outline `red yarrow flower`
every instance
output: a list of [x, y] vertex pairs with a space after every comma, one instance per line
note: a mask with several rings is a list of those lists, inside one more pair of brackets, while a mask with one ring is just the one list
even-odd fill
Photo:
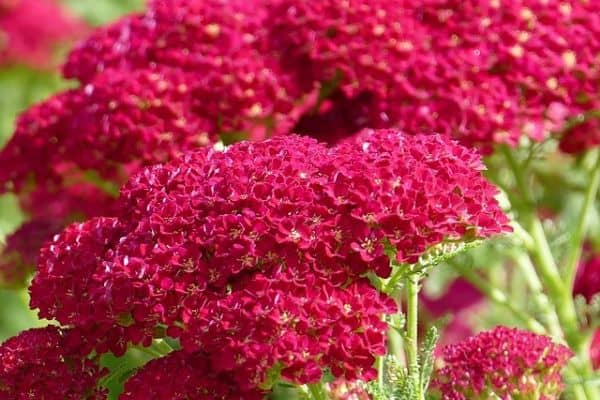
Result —
[[71, 14], [55, 0], [2, 0], [0, 4], [0, 65], [5, 64], [22, 63], [35, 68], [44, 69], [51, 65], [55, 51], [57, 47], [82, 35], [87, 29], [84, 23]]
[[5, 400], [20, 400], [26, 398], [50, 400], [97, 400], [106, 399], [106, 393], [102, 390], [96, 388], [99, 379], [107, 372], [99, 368], [96, 362], [81, 355], [77, 346], [78, 338], [71, 336], [70, 331], [51, 326], [44, 328], [32, 329], [25, 331], [3, 343], [0, 347], [0, 393]]
[[0, 247], [0, 286], [22, 287], [26, 285], [36, 266], [40, 249], [45, 242], [49, 241], [67, 225], [75, 220], [92, 217], [99, 214], [111, 215], [114, 202], [114, 197], [90, 184], [74, 184], [60, 190], [45, 188], [41, 188], [23, 195], [19, 199], [21, 208], [30, 218], [18, 229], [7, 237], [5, 245]]
[[[523, 137], [541, 141], [552, 132], [560, 131], [568, 119], [599, 107], [598, 88], [599, 71], [595, 58], [600, 51], [598, 2], [518, 0], [505, 4], [497, 1], [459, 0], [404, 1], [318, 0], [298, 2], [285, 0], [270, 10], [270, 48], [280, 59], [284, 69], [294, 75], [306, 92], [317, 86], [328, 87], [337, 85], [350, 99], [366, 95], [375, 96], [373, 115], [384, 115], [391, 125], [409, 132], [436, 132], [460, 139], [463, 143], [490, 151], [494, 143], [518, 144]], [[588, 139], [576, 138], [576, 146], [565, 143], [562, 147], [573, 153], [597, 144], [597, 134]], [[558, 106], [566, 111], [558, 121], [552, 109]]]
[[150, 2], [145, 13], [128, 16], [112, 25], [97, 31], [70, 54], [63, 71], [66, 77], [79, 79], [83, 82], [90, 82], [96, 75], [113, 68], [129, 70], [146, 69], [156, 65], [178, 69], [196, 75], [195, 95], [201, 102], [200, 114], [212, 120], [216, 127], [211, 133], [240, 131], [257, 126], [267, 126], [270, 122], [265, 119], [280, 118], [291, 109], [294, 98], [292, 94], [293, 84], [282, 84], [280, 80], [287, 81], [286, 75], [279, 72], [278, 66], [264, 49], [263, 40], [266, 23], [266, 1], [185, 0], [171, 1], [155, 0]]
[[488, 399], [493, 394], [502, 399], [509, 399], [517, 395], [523, 397], [529, 395], [546, 399], [558, 399], [564, 387], [561, 375], [561, 371], [573, 354], [567, 347], [553, 343], [551, 338], [526, 331], [499, 326], [489, 331], [483, 332], [460, 343], [444, 347], [442, 365], [434, 374], [432, 388], [442, 393], [442, 399], [455, 400]]
[[123, 393], [119, 396], [119, 400], [185, 400], [189, 399], [200, 400], [260, 400], [264, 398], [264, 393], [260, 390], [243, 391], [237, 385], [230, 375], [217, 373], [212, 369], [208, 358], [202, 353], [188, 354], [182, 351], [178, 351], [169, 354], [165, 357], [153, 360], [144, 366], [126, 382]]
[[44, 247], [31, 289], [31, 305], [44, 316], [89, 332], [98, 352], [110, 350], [121, 355], [129, 343], [150, 344], [158, 327], [167, 327], [167, 335], [179, 338], [186, 352], [204, 351], [215, 372], [231, 374], [244, 391], [260, 386], [274, 367], [289, 381], [304, 383], [319, 380], [323, 368], [329, 368], [333, 374], [350, 380], [375, 378], [374, 357], [385, 353], [385, 326], [380, 315], [396, 312], [395, 303], [362, 280], [364, 274], [371, 271], [385, 278], [390, 274], [390, 262], [383, 245], [391, 242], [401, 262], [415, 262], [426, 250], [447, 240], [483, 238], [506, 230], [506, 219], [494, 199], [495, 191], [482, 177], [480, 156], [449, 140], [430, 136], [406, 136], [396, 131], [368, 131], [361, 142], [330, 148], [311, 139], [295, 136], [279, 137], [259, 143], [240, 142], [220, 151], [211, 148], [189, 153], [169, 163], [148, 168], [133, 176], [122, 189], [115, 218], [98, 218], [71, 226]]
[[478, 153], [459, 145], [450, 139], [435, 135], [408, 136], [397, 130], [364, 130], [352, 141], [337, 146], [337, 152], [335, 182], [331, 189], [336, 195], [337, 201], [353, 205], [352, 215], [359, 220], [352, 223], [352, 234], [348, 235], [355, 240], [354, 248], [362, 248], [360, 254], [363, 260], [371, 262], [383, 251], [381, 241], [374, 238], [384, 238], [396, 249], [396, 259], [401, 262], [414, 263], [428, 249], [446, 241], [456, 241], [486, 238], [498, 233], [511, 231], [508, 221], [495, 199], [498, 190], [483, 178], [481, 173], [485, 168]]
[[580, 295], [584, 297], [589, 304], [596, 294], [600, 293], [600, 255], [591, 253], [590, 251], [585, 251], [584, 256], [579, 265], [575, 279], [573, 290], [573, 295]]
[[38, 185], [46, 185], [69, 178], [78, 171], [91, 170], [97, 171], [102, 177], [119, 183], [130, 164], [150, 164], [167, 160], [184, 151], [216, 141], [208, 122], [192, 112], [194, 99], [189, 75], [173, 69], [150, 69], [133, 71], [109, 70], [81, 88], [69, 90], [33, 107], [19, 117], [15, 134], [0, 154], [0, 161], [6, 166], [0, 175], [0, 181], [5, 184], [10, 183], [18, 192], [33, 174]]

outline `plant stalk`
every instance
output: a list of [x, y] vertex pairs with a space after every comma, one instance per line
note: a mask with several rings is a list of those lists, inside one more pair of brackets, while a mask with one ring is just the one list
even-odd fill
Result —
[[405, 278], [405, 284], [407, 295], [406, 326], [406, 344], [407, 362], [409, 374], [409, 378], [412, 382], [416, 391], [416, 395], [414, 400], [424, 400], [424, 395], [420, 378], [420, 372], [418, 356], [418, 294], [420, 289], [419, 282], [419, 275], [412, 273]]
[[593, 375], [589, 360], [585, 338], [581, 333], [571, 290], [571, 285], [564, 282], [554, 258], [547, 239], [541, 222], [535, 212], [535, 203], [529, 194], [530, 189], [526, 182], [524, 172], [511, 150], [506, 147], [502, 147], [502, 151], [515, 178], [518, 190], [525, 200], [523, 209], [519, 209], [520, 216], [525, 223], [523, 225], [533, 240], [534, 246], [531, 250], [538, 275], [549, 294], [549, 298], [554, 305], [566, 342], [576, 355], [576, 371], [583, 380], [582, 385], [585, 397], [578, 395], [581, 391], [575, 389], [574, 394], [577, 399], [600, 400], [599, 390], [585, 381]]
[[579, 262], [582, 252], [583, 243], [587, 232], [588, 224], [589, 220], [594, 208], [594, 204], [600, 184], [600, 153], [596, 148], [592, 156], [594, 161], [588, 188], [585, 194], [584, 201], [581, 209], [573, 232], [570, 238], [564, 265], [565, 279], [568, 287], [572, 288], [573, 286]]
[[328, 396], [326, 391], [321, 382], [317, 382], [315, 383], [307, 384], [306, 386], [311, 395], [313, 400], [328, 400]]

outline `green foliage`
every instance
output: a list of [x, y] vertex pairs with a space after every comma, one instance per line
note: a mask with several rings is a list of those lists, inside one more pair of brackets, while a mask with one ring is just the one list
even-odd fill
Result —
[[136, 370], [157, 356], [144, 349], [137, 348], [130, 348], [125, 355], [121, 357], [117, 357], [112, 354], [106, 354], [101, 357], [101, 365], [111, 371], [100, 381], [99, 385], [109, 390], [108, 400], [117, 400], [119, 395], [123, 390], [123, 386], [125, 382], [130, 376], [134, 374]]
[[439, 339], [439, 333], [436, 327], [432, 326], [428, 331], [425, 337], [419, 353], [420, 371], [420, 379], [422, 387], [422, 392], [426, 393], [429, 385], [434, 366], [434, 351]]
[[67, 83], [61, 80], [56, 72], [42, 71], [37, 71], [21, 66], [12, 66], [14, 67], [0, 69], [0, 116], [0, 147], [8, 140], [14, 129], [14, 122], [17, 114], [24, 110], [32, 104], [41, 100], [60, 89], [66, 87]]
[[[367, 390], [374, 400], [411, 400], [417, 398], [417, 388], [413, 380], [409, 379], [409, 371], [394, 355], [389, 355], [383, 358], [384, 365], [383, 372], [383, 377], [378, 381], [372, 381], [367, 384]], [[426, 394], [433, 371], [434, 363], [434, 357], [433, 353], [439, 338], [439, 333], [436, 327], [430, 327], [419, 350], [419, 372], [421, 389]], [[432, 394], [427, 396], [428, 400], [434, 398]]]
[[462, 241], [445, 241], [428, 249], [419, 259], [417, 270], [427, 272], [430, 268], [445, 262], [459, 254], [479, 246], [483, 243], [481, 240], [473, 240], [468, 242]]
[[28, 293], [24, 290], [16, 290], [0, 289], [0, 343], [8, 338], [14, 336], [24, 330], [34, 327], [39, 327], [48, 325], [47, 321], [39, 321], [34, 311], [29, 310], [28, 306], [29, 298]]
[[24, 220], [24, 216], [19, 209], [17, 200], [14, 195], [6, 194], [4, 195], [0, 195], [0, 246], [3, 242], [5, 237], [16, 229]]
[[63, 0], [66, 5], [76, 14], [81, 16], [92, 24], [95, 25], [100, 25], [115, 19], [124, 14], [137, 10], [143, 9], [144, 0]]

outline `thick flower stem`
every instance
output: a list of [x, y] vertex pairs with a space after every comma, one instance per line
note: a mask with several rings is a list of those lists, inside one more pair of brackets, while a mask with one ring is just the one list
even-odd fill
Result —
[[596, 148], [591, 155], [593, 159], [593, 168], [587, 190], [585, 194], [584, 201], [576, 223], [575, 228], [571, 234], [564, 265], [564, 271], [565, 279], [569, 287], [573, 287], [578, 264], [581, 256], [583, 243], [584, 242], [589, 220], [594, 207], [594, 202], [596, 198], [600, 184], [600, 152]]
[[[534, 200], [529, 195], [531, 188], [527, 185], [524, 172], [510, 149], [503, 147], [502, 151], [515, 178], [519, 193], [524, 199], [524, 207], [518, 210], [524, 226], [533, 240], [534, 247], [530, 250], [534, 259], [537, 272], [553, 303], [564, 334], [564, 339], [576, 355], [576, 369], [579, 376], [583, 381], [582, 385], [585, 396], [586, 400], [595, 400], [599, 399], [598, 389], [585, 381], [591, 377], [591, 368], [587, 354], [587, 348], [585, 338], [581, 333], [572, 294], [571, 285], [564, 282], [552, 253], [541, 222], [535, 212]], [[579, 399], [578, 391], [574, 391], [575, 397]]]
[[522, 274], [533, 295], [533, 300], [538, 308], [542, 312], [545, 319], [544, 321], [550, 332], [554, 337], [562, 337], [562, 329], [555, 310], [549, 299], [543, 291], [543, 285], [528, 254], [521, 251], [514, 251], [509, 254]]
[[379, 389], [383, 391], [384, 385], [385, 364], [385, 360], [384, 357], [379, 356], [381, 357], [377, 357], [376, 361], [377, 373], [377, 381]]
[[409, 378], [412, 382], [416, 391], [415, 400], [424, 400], [424, 396], [422, 389], [418, 356], [418, 308], [419, 276], [416, 274], [409, 274], [405, 280], [405, 284], [407, 295], [406, 326], [406, 345], [407, 361], [409, 373]]
[[317, 383], [308, 384], [306, 385], [312, 397], [312, 400], [328, 400], [328, 396], [326, 391], [321, 382], [317, 382]]

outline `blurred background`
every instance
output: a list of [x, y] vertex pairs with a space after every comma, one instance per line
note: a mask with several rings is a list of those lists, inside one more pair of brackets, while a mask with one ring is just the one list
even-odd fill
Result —
[[[0, 0], [0, 149], [13, 133], [15, 119], [19, 112], [59, 90], [70, 86], [70, 82], [61, 79], [58, 72], [63, 57], [70, 48], [93, 27], [115, 19], [122, 15], [142, 8], [144, 0]], [[0, 289], [0, 342], [24, 329], [40, 324], [34, 313], [28, 310], [28, 294], [26, 290]], [[7, 194], [0, 197], [0, 244], [4, 242], [5, 236], [15, 230], [23, 220], [23, 216], [17, 207], [15, 199]]]

